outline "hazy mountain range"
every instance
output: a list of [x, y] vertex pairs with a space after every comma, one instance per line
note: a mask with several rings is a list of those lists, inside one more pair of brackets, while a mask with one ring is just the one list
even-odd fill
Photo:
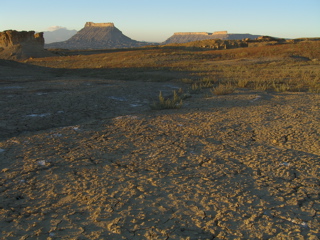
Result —
[[47, 44], [55, 42], [59, 42], [68, 40], [70, 38], [77, 33], [77, 30], [70, 30], [64, 27], [57, 26], [53, 26], [48, 29], [50, 31], [44, 31], [44, 33], [45, 43]]

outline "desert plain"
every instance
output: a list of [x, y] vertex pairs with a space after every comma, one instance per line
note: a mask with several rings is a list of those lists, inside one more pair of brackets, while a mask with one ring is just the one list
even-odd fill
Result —
[[[55, 51], [56, 57], [37, 58], [20, 61], [0, 60], [0, 239], [205, 239], [320, 239], [320, 41], [303, 41], [297, 43], [222, 50], [199, 49], [180, 46], [166, 47], [150, 47], [133, 49], [84, 51]], [[158, 103], [160, 90], [165, 99], [173, 99], [174, 91], [182, 101], [181, 106], [171, 101], [172, 110]]]

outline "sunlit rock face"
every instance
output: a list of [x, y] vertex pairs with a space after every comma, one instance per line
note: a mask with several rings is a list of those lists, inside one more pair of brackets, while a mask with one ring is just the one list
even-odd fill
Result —
[[35, 31], [22, 31], [8, 30], [0, 33], [0, 59], [10, 59], [14, 60], [19, 59], [24, 59], [32, 57], [42, 57], [51, 56], [52, 54], [44, 50], [44, 41], [43, 32], [35, 33]]

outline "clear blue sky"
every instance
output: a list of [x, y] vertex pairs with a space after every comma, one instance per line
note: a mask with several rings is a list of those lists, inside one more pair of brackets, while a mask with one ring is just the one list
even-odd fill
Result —
[[289, 38], [308, 37], [320, 37], [320, 0], [201, 0], [161, 0], [157, 1], [149, 0], [34, 0], [0, 0], [0, 31], [11, 29], [18, 30], [26, 30], [45, 31], [52, 26], [61, 26], [70, 29], [80, 30], [87, 21], [98, 22], [114, 22], [116, 27], [120, 29], [127, 36], [136, 40], [155, 41], [163, 41], [169, 37], [175, 32], [190, 32], [199, 31], [210, 32], [226, 30], [231, 33], [247, 33]]

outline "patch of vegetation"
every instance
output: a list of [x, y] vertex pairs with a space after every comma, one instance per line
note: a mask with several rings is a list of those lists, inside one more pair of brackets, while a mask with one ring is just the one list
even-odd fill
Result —
[[237, 86], [240, 88], [246, 88], [248, 86], [249, 82], [249, 80], [245, 79], [239, 79], [237, 83]]
[[194, 82], [195, 81], [189, 78], [184, 78], [180, 80], [182, 83], [189, 84], [193, 84]]
[[189, 88], [189, 93], [194, 94], [200, 93], [202, 89], [202, 87], [200, 83], [196, 83], [192, 84], [191, 88]]
[[233, 93], [235, 89], [235, 87], [229, 82], [230, 83], [223, 84], [221, 83], [216, 87], [211, 90], [212, 93], [216, 95], [225, 95]]
[[173, 91], [173, 99], [167, 98], [166, 100], [163, 96], [162, 92], [160, 90], [159, 97], [159, 101], [157, 102], [155, 102], [150, 106], [152, 110], [172, 109], [177, 109], [181, 108], [183, 103], [182, 99], [181, 95], [180, 97], [176, 91]]
[[288, 83], [277, 83], [273, 82], [272, 86], [275, 91], [278, 92], [285, 92], [290, 90], [290, 87]]

